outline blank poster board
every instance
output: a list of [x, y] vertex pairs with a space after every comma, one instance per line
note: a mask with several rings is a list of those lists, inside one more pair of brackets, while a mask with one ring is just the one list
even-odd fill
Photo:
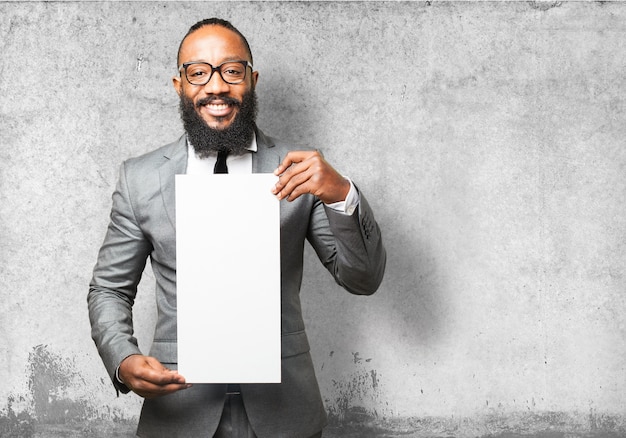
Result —
[[281, 378], [280, 238], [279, 202], [270, 191], [278, 178], [272, 174], [226, 175], [176, 175], [177, 301], [178, 355], [178, 370], [189, 383], [279, 383]]

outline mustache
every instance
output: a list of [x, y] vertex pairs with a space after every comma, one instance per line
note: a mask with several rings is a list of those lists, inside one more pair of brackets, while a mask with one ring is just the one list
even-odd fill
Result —
[[225, 96], [211, 95], [204, 98], [200, 99], [196, 102], [196, 107], [200, 107], [208, 104], [216, 100], [219, 100], [229, 105], [240, 107], [242, 102], [233, 97]]

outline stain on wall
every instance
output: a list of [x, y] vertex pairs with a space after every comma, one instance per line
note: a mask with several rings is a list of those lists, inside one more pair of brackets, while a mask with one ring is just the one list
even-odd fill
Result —
[[112, 409], [98, 410], [92, 396], [84, 389], [94, 390], [103, 389], [95, 387], [93, 382], [87, 381], [77, 367], [75, 358], [65, 357], [54, 351], [47, 345], [34, 346], [28, 356], [27, 385], [27, 392], [19, 394], [11, 394], [7, 399], [6, 406], [0, 413], [0, 436], [20, 438], [33, 437], [130, 436], [135, 424], [135, 419], [130, 419], [122, 412]]
[[340, 379], [332, 379], [333, 393], [336, 396], [332, 399], [326, 399], [325, 402], [329, 417], [329, 422], [335, 425], [354, 422], [361, 423], [374, 421], [379, 418], [378, 410], [382, 401], [378, 389], [379, 382], [377, 372], [368, 366], [372, 359], [362, 359], [357, 351], [352, 353], [355, 370], [351, 374]]
[[30, 414], [26, 411], [21, 411], [16, 412], [14, 409], [14, 405], [16, 401], [23, 403], [24, 399], [19, 397], [17, 401], [15, 396], [12, 395], [7, 398], [4, 408], [0, 412], [0, 436], [13, 438], [30, 437], [34, 435], [34, 420]]
[[29, 380], [30, 395], [33, 401], [33, 415], [39, 421], [45, 423], [65, 423], [90, 417], [89, 407], [85, 401], [71, 399], [71, 388], [85, 386], [87, 382], [82, 379], [75, 368], [75, 364], [70, 360], [50, 352], [45, 345], [37, 345], [29, 356], [30, 375]]

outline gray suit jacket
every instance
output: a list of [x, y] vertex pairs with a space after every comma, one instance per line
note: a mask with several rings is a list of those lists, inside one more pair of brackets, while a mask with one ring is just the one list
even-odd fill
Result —
[[[95, 266], [88, 296], [88, 304], [93, 338], [111, 379], [119, 391], [129, 391], [115, 379], [115, 370], [123, 359], [132, 354], [142, 354], [133, 335], [132, 306], [146, 261], [149, 256], [156, 281], [156, 295], [158, 314], [153, 343], [149, 354], [175, 370], [177, 361], [176, 292], [175, 174], [185, 174], [187, 159], [185, 136], [176, 141], [148, 154], [123, 162], [113, 200], [110, 223]], [[359, 208], [350, 216], [340, 214], [326, 207], [315, 196], [305, 195], [292, 202], [282, 201], [280, 206], [281, 244], [282, 384], [242, 384], [242, 395], [251, 425], [259, 437], [307, 437], [321, 430], [326, 423], [326, 417], [312, 363], [302, 315], [299, 296], [303, 271], [303, 243], [308, 240], [325, 266], [341, 286], [355, 294], [371, 294], [377, 289], [383, 277], [386, 256], [379, 229], [365, 197], [361, 194]], [[217, 428], [225, 399], [226, 384], [196, 384], [191, 388], [163, 397], [144, 401], [138, 429], [138, 435], [149, 437], [211, 437]], [[253, 155], [253, 172], [271, 174], [291, 147], [257, 132], [258, 151]], [[249, 364], [254, 367], [254, 357]]]

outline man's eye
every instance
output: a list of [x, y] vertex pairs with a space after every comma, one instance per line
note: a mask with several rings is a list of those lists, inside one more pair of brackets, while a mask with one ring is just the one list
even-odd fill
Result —
[[195, 70], [197, 71], [193, 71], [189, 72], [190, 75], [196, 77], [200, 77], [207, 74], [205, 73], [207, 72], [200, 70]]

